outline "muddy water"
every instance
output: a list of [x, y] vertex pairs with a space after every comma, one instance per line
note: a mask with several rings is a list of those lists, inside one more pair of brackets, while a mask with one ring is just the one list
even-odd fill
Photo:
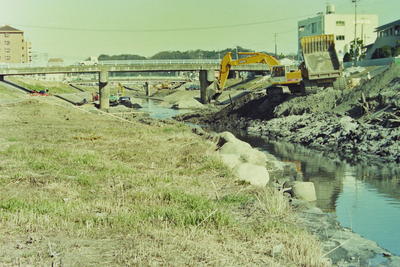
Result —
[[271, 143], [262, 139], [242, 136], [241, 139], [264, 151], [271, 153], [281, 160], [294, 162], [300, 167], [303, 174], [303, 180], [314, 182], [318, 198], [316, 205], [324, 211], [335, 214], [341, 225], [351, 229], [365, 238], [375, 241], [382, 247], [394, 254], [400, 255], [400, 165], [392, 164], [378, 165], [370, 164], [350, 165], [333, 156], [310, 150], [295, 145], [275, 142]]

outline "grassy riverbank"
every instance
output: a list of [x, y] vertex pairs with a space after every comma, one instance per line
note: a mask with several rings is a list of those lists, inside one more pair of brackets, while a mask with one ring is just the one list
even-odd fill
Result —
[[52, 97], [31, 97], [14, 104], [7, 103], [0, 106], [0, 265], [13, 266], [18, 264], [40, 266], [51, 264], [70, 266], [113, 266], [166, 264], [171, 265], [256, 265], [279, 266], [325, 266], [321, 251], [316, 240], [297, 225], [295, 216], [287, 201], [280, 193], [268, 188], [261, 189], [237, 182], [228, 168], [223, 165], [214, 153], [215, 145], [193, 134], [190, 128], [180, 123], [157, 121], [125, 113], [125, 121], [102, 114], [89, 113], [65, 104]]

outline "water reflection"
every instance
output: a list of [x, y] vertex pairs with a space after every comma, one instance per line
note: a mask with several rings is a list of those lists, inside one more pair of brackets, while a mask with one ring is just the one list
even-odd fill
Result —
[[296, 161], [300, 163], [304, 181], [310, 181], [314, 182], [318, 199], [316, 205], [326, 212], [336, 212], [337, 218], [341, 225], [348, 228], [368, 239], [376, 241], [379, 245], [400, 256], [400, 233], [398, 229], [400, 221], [400, 164], [374, 164], [366, 163], [353, 166], [329, 154], [307, 149], [301, 146], [285, 143], [271, 142], [261, 139], [242, 135], [242, 139], [261, 149], [267, 151], [282, 160]]

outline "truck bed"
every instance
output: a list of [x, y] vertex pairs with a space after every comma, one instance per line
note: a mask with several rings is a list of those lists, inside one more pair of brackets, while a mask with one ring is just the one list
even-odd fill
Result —
[[334, 35], [320, 35], [314, 36], [303, 37], [301, 41], [302, 48], [305, 65], [310, 80], [316, 79], [327, 78], [335, 78], [340, 76], [342, 71], [341, 67], [335, 48], [334, 39]]

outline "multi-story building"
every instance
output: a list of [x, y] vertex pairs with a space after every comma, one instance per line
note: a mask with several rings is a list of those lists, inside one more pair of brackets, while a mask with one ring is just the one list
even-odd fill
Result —
[[[375, 42], [367, 47], [366, 59], [370, 59], [374, 57], [379, 58], [385, 55], [378, 55], [380, 51], [375, 51], [387, 47], [393, 49], [400, 47], [400, 20], [397, 20], [390, 23], [385, 24], [376, 28], [377, 35]], [[397, 52], [396, 54], [391, 56], [396, 56]]]
[[5, 63], [26, 63], [31, 62], [31, 43], [26, 41], [24, 37], [24, 32], [7, 25], [0, 27], [0, 62]]
[[298, 22], [298, 39], [299, 43], [298, 50], [299, 55], [301, 55], [300, 40], [302, 37], [322, 34], [335, 34], [335, 43], [337, 52], [342, 60], [345, 53], [349, 52], [351, 43], [355, 38], [355, 33], [358, 40], [362, 40], [364, 45], [367, 45], [375, 41], [375, 29], [378, 25], [378, 16], [374, 14], [357, 14], [357, 19], [355, 18], [355, 14], [336, 14], [334, 5], [328, 4], [325, 13], [321, 12], [314, 17], [302, 20]]

